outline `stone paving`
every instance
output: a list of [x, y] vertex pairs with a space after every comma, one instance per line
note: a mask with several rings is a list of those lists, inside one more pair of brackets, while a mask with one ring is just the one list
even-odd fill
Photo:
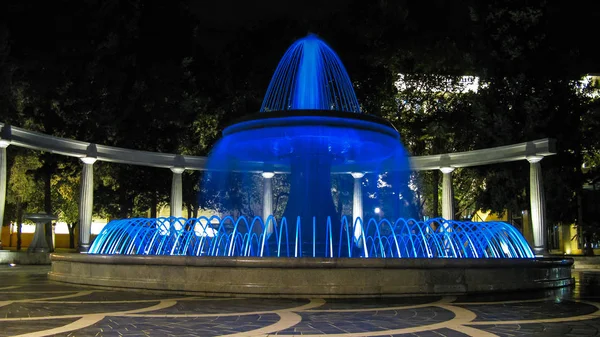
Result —
[[573, 271], [577, 286], [549, 291], [469, 296], [423, 296], [377, 299], [300, 299], [214, 298], [188, 295], [127, 291], [79, 286], [48, 281], [46, 276], [49, 266], [0, 266], [0, 336], [326, 336], [539, 336], [600, 336], [600, 271]]

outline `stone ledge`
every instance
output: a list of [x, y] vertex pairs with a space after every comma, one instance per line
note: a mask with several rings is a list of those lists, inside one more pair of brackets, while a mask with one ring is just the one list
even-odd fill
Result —
[[9, 264], [13, 263], [19, 265], [51, 265], [50, 254], [48, 253], [33, 252], [21, 251], [10, 251], [6, 250], [4, 251], [0, 250], [0, 264]]
[[266, 257], [262, 258], [250, 257], [209, 257], [175, 256], [123, 255], [110, 255], [55, 253], [51, 255], [52, 261], [59, 261], [82, 262], [98, 264], [166, 265], [179, 266], [218, 267], [228, 268], [232, 267], [265, 268], [335, 269], [340, 268], [411, 269], [460, 268], [476, 269], [480, 268], [489, 269], [513, 267], [531, 267], [535, 268], [557, 266], [570, 268], [573, 264], [573, 259], [568, 258], [516, 259], [466, 259], [446, 258], [434, 259], [422, 258], [412, 259], [358, 258], [288, 258]]
[[574, 261], [574, 268], [577, 269], [600, 269], [600, 256], [572, 256], [572, 257]]
[[180, 292], [214, 296], [306, 297], [380, 297], [410, 295], [455, 294], [528, 290], [560, 287], [572, 284], [570, 260], [529, 260], [525, 261], [507, 260], [466, 260], [448, 259], [440, 260], [342, 259], [288, 259], [272, 264], [254, 261], [265, 259], [239, 258], [193, 258], [177, 256], [159, 257], [155, 260], [147, 256], [98, 256], [82, 254], [52, 254], [52, 269], [48, 276], [51, 280], [97, 286]]

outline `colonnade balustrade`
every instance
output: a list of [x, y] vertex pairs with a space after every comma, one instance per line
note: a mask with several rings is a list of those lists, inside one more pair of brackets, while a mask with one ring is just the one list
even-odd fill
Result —
[[[182, 213], [182, 175], [185, 170], [204, 170], [208, 158], [204, 157], [149, 152], [113, 147], [56, 137], [19, 128], [0, 123], [0, 224], [3, 220], [6, 202], [7, 168], [6, 152], [9, 145], [18, 146], [68, 156], [80, 158], [82, 163], [79, 208], [80, 233], [79, 238], [79, 252], [87, 252], [90, 246], [93, 200], [94, 162], [99, 161], [164, 168], [172, 170], [172, 181], [170, 205], [171, 216], [180, 217]], [[538, 255], [547, 255], [545, 204], [541, 165], [541, 160], [546, 156], [555, 154], [555, 141], [551, 139], [542, 139], [533, 141], [505, 146], [471, 151], [438, 155], [411, 157], [411, 168], [418, 171], [427, 170], [439, 170], [443, 173], [442, 184], [442, 217], [452, 221], [456, 215], [453, 204], [452, 173], [457, 168], [468, 167], [523, 160], [528, 160], [530, 167], [530, 201], [534, 252]], [[276, 173], [286, 173], [284, 168], [276, 168], [266, 171], [258, 165], [253, 172], [262, 174], [263, 180], [263, 216], [265, 220], [273, 211], [273, 201], [272, 180]], [[341, 174], [351, 174], [354, 180], [353, 199], [353, 220], [363, 217], [362, 190], [362, 180], [366, 172], [333, 172]], [[355, 234], [360, 235], [361, 228], [355, 228]], [[391, 168], [394, 162], [383, 163]]]

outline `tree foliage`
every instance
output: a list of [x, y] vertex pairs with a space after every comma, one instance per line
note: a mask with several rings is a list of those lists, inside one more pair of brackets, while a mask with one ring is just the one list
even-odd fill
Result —
[[[571, 222], [578, 218], [579, 198], [583, 185], [597, 178], [599, 101], [591, 92], [594, 83], [582, 84], [578, 81], [584, 74], [598, 71], [589, 42], [599, 16], [592, 4], [580, 4], [579, 9], [559, 2], [475, 1], [452, 2], [347, 1], [235, 4], [241, 12], [231, 11], [231, 1], [208, 3], [188, 1], [150, 3], [139, 0], [127, 1], [36, 2], [10, 0], [0, 4], [0, 120], [25, 128], [83, 141], [142, 150], [206, 156], [223, 128], [237, 118], [257, 111], [277, 62], [291, 42], [309, 32], [319, 34], [338, 52], [352, 79], [364, 112], [388, 118], [400, 132], [403, 141], [412, 156], [473, 150], [549, 137], [557, 139], [559, 154], [542, 161], [550, 223]], [[109, 218], [140, 215], [169, 203], [171, 174], [168, 170], [96, 163], [95, 213]], [[518, 212], [528, 207], [528, 163], [520, 162], [454, 171], [457, 216], [467, 216], [477, 209]], [[53, 205], [72, 222], [73, 200], [77, 192], [78, 164], [53, 155]], [[440, 173], [418, 172], [413, 177], [418, 187], [412, 205], [420, 216], [439, 214]], [[197, 210], [200, 172], [185, 172], [184, 177], [184, 202], [191, 215]], [[287, 197], [283, 182], [275, 178], [275, 206], [280, 210]], [[466, 90], [462, 75], [478, 77], [477, 91]], [[347, 195], [335, 194], [337, 205], [348, 204]], [[21, 195], [9, 191], [11, 208]], [[243, 200], [229, 193], [230, 201], [242, 204]], [[37, 161], [47, 163], [47, 156]]]

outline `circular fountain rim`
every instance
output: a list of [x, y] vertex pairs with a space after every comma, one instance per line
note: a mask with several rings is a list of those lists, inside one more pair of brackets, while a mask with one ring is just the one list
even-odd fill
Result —
[[199, 258], [187, 256], [99, 255], [55, 253], [51, 255], [52, 269], [48, 275], [51, 280], [92, 286], [200, 294], [207, 296], [223, 296], [277, 298], [333, 298], [384, 297], [526, 291], [561, 287], [574, 284], [571, 275], [572, 259], [560, 257], [555, 258], [517, 259], [409, 259], [397, 260], [383, 259], [371, 260], [342, 258], [338, 259], [302, 258], [269, 259], [240, 257], [211, 257]]
[[[223, 136], [231, 135], [238, 132], [268, 127], [301, 126], [314, 126], [351, 127], [381, 133], [399, 139], [399, 133], [392, 123], [387, 120], [377, 116], [361, 113], [330, 110], [288, 110], [284, 111], [277, 111], [261, 112], [245, 116], [237, 120], [225, 127], [223, 131]], [[349, 125], [348, 121], [353, 121], [364, 122], [359, 125]]]

